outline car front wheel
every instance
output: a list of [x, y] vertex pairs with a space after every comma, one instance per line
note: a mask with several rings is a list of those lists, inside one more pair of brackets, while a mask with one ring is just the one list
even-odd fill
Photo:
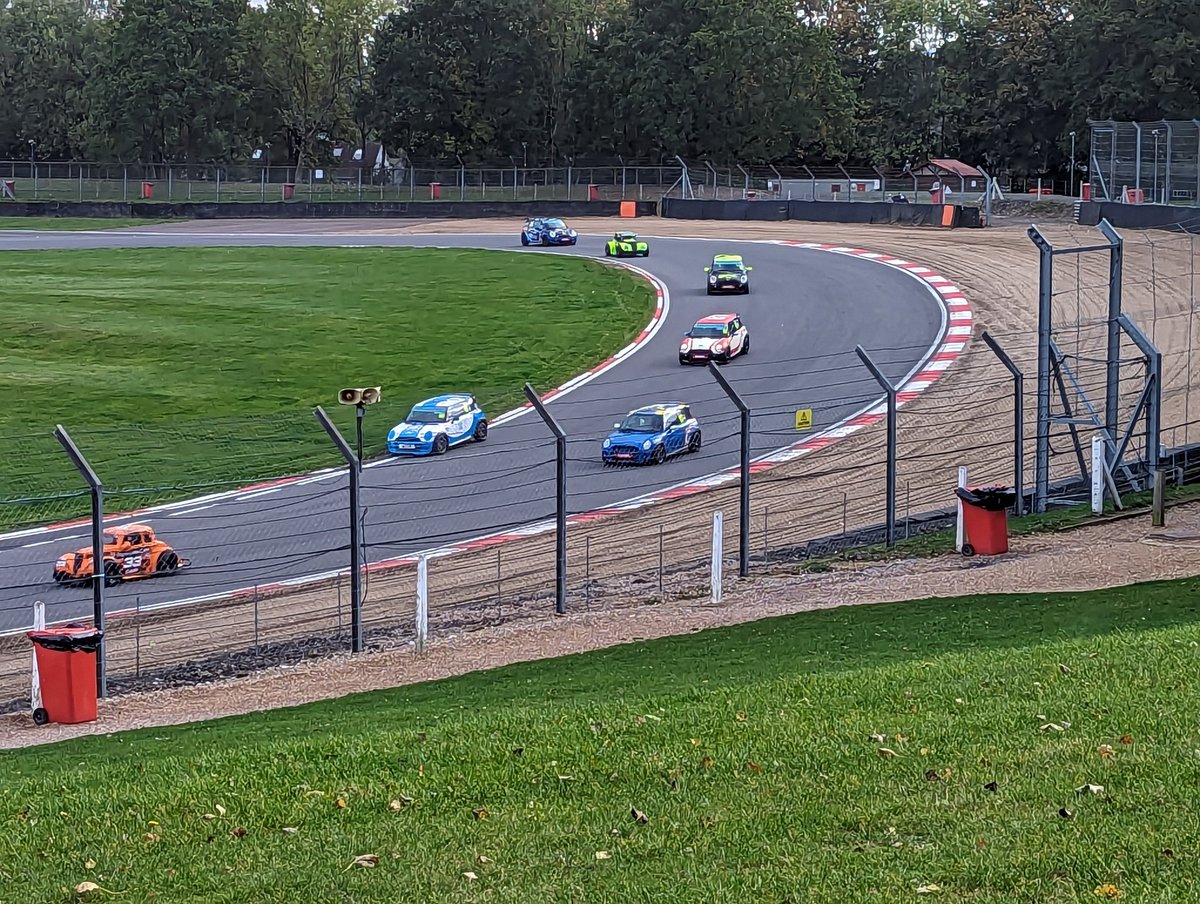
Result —
[[445, 434], [438, 434], [433, 443], [433, 454], [438, 455], [444, 454], [448, 448], [448, 440]]
[[695, 453], [699, 451], [701, 447], [702, 440], [700, 431], [696, 431], [688, 440], [687, 445], [687, 451], [690, 453]]
[[666, 456], [665, 447], [660, 444], [653, 452], [650, 460], [652, 464], [660, 464], [665, 460]]

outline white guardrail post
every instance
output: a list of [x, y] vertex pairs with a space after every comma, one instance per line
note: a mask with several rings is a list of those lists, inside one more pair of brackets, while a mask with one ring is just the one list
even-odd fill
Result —
[[[965, 540], [965, 533], [963, 519], [963, 502], [956, 494], [957, 504], [956, 535], [956, 551], [961, 554]], [[968, 468], [961, 466], [958, 469], [958, 489], [966, 488], [968, 481]]]
[[1105, 458], [1105, 438], [1098, 434], [1093, 436], [1092, 441], [1091, 486], [1091, 506], [1093, 514], [1102, 514], [1104, 505], [1106, 459]]
[[711, 602], [715, 604], [721, 602], [722, 584], [723, 532], [723, 513], [716, 510], [713, 517], [713, 525], [711, 571]]
[[[32, 653], [32, 669], [31, 710], [36, 710], [42, 708], [42, 698], [40, 684], [40, 680], [35, 647]], [[35, 601], [32, 630], [37, 631], [45, 630], [45, 606], [43, 601]]]
[[418, 558], [417, 567], [417, 596], [416, 619], [416, 651], [420, 653], [424, 652], [428, 633], [428, 557], [423, 555]]

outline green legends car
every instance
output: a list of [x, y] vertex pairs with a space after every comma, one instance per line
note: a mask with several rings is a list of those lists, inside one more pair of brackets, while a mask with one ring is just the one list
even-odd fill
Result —
[[707, 294], [727, 293], [750, 294], [749, 272], [752, 268], [745, 265], [741, 255], [725, 254], [714, 255], [711, 265], [704, 268], [707, 275]]
[[637, 234], [632, 232], [618, 232], [606, 243], [605, 255], [609, 257], [616, 257], [639, 256], [648, 257], [650, 253], [648, 242], [638, 238]]

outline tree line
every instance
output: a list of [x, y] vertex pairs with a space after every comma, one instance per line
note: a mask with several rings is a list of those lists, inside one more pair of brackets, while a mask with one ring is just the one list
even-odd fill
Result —
[[263, 147], [272, 162], [302, 167], [328, 161], [334, 144], [363, 147], [370, 140], [417, 160], [565, 165], [568, 160], [656, 161], [681, 156], [733, 163], [866, 163], [898, 166], [930, 156], [956, 157], [1015, 175], [1061, 173], [1068, 164], [1071, 130], [1087, 148], [1087, 119], [1191, 119], [1200, 115], [1200, 3], [1191, 0], [570, 0], [182, 0], [9, 0], [0, 11], [0, 156], [17, 159], [193, 164], [243, 162]]

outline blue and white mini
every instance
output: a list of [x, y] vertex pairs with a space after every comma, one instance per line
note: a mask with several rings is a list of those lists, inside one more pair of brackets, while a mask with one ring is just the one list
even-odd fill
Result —
[[449, 448], [469, 441], [484, 442], [488, 433], [488, 420], [472, 394], [445, 394], [428, 399], [415, 404], [406, 419], [392, 428], [388, 435], [387, 446], [389, 453], [396, 455], [420, 456], [444, 454]]
[[526, 220], [521, 233], [521, 242], [523, 246], [556, 246], [563, 245], [574, 246], [577, 242], [578, 233], [572, 229], [560, 218], [547, 218], [537, 217]]
[[614, 424], [614, 429], [602, 443], [602, 460], [605, 465], [636, 464], [658, 464], [675, 455], [700, 451], [702, 441], [700, 425], [685, 403], [667, 402], [647, 406], [631, 411], [622, 422]]

